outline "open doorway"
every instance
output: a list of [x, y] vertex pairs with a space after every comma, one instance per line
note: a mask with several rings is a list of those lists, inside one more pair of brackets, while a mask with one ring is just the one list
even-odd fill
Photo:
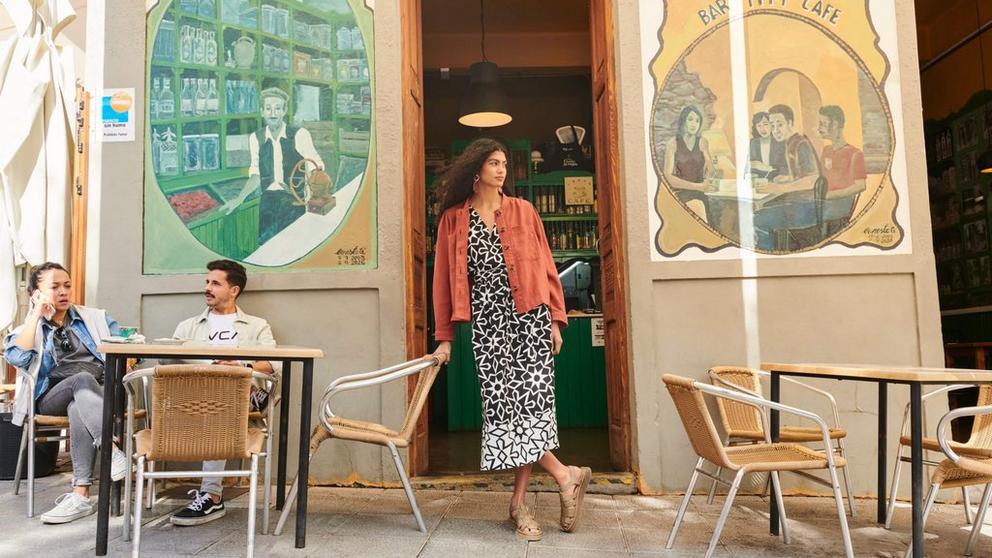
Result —
[[[561, 447], [556, 453], [566, 462], [584, 463], [597, 472], [631, 471], [630, 433], [621, 221], [617, 176], [615, 102], [613, 93], [612, 24], [607, 2], [501, 0], [485, 6], [485, 57], [499, 65], [499, 79], [513, 121], [501, 127], [478, 129], [458, 124], [459, 110], [469, 83], [469, 65], [481, 60], [480, 3], [455, 0], [406, 0], [404, 8], [404, 91], [410, 93], [404, 107], [407, 178], [406, 215], [412, 226], [407, 242], [407, 294], [414, 301], [408, 313], [408, 345], [411, 355], [431, 350], [430, 286], [433, 272], [433, 248], [438, 209], [433, 189], [433, 174], [476, 137], [494, 137], [509, 146], [516, 195], [530, 201], [539, 211], [565, 288], [570, 325], [563, 333], [565, 347], [556, 360], [556, 403]], [[475, 473], [479, 471], [481, 403], [472, 354], [469, 325], [462, 325], [456, 333], [452, 362], [436, 382], [412, 452], [411, 467], [413, 474]], [[576, 150], [571, 158], [561, 156], [562, 148]]]

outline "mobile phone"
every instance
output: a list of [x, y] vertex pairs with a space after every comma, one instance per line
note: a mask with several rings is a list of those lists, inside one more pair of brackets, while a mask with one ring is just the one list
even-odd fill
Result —
[[43, 305], [43, 316], [46, 320], [50, 320], [55, 315], [55, 309], [50, 297], [40, 290], [37, 290], [31, 299], [32, 304], [38, 304]]

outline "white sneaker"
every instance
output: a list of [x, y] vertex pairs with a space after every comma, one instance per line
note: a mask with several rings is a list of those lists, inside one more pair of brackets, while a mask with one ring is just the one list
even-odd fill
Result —
[[119, 481], [123, 479], [125, 475], [128, 461], [128, 457], [114, 443], [112, 449], [111, 479], [114, 481]]
[[62, 495], [57, 498], [55, 507], [41, 516], [42, 523], [51, 524], [60, 524], [67, 523], [92, 514], [96, 511], [92, 498], [84, 497], [74, 492], [70, 492]]

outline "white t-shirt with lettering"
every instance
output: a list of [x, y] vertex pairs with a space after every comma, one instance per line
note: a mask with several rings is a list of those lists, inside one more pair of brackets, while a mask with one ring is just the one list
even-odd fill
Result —
[[211, 345], [218, 346], [238, 346], [240, 341], [235, 327], [236, 313], [218, 315], [210, 311], [207, 317], [210, 330], [208, 341]]

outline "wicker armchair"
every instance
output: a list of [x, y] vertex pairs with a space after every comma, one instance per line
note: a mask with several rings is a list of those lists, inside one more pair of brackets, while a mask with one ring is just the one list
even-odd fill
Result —
[[[272, 381], [267, 374], [236, 366], [170, 365], [130, 373], [123, 380], [129, 392], [146, 377], [153, 377], [149, 410], [151, 427], [137, 432], [134, 437], [134, 457], [137, 462], [137, 473], [133, 525], [132, 556], [139, 557], [144, 478], [173, 478], [217, 476], [249, 477], [249, 492], [247, 556], [253, 557], [256, 507], [258, 458], [263, 452], [265, 433], [248, 426], [249, 391], [253, 377], [268, 382]], [[191, 471], [146, 471], [146, 461], [194, 461], [247, 458], [251, 460], [251, 469], [219, 472]], [[129, 411], [128, 421], [133, 425], [133, 416]]]
[[[440, 368], [440, 361], [431, 354], [421, 358], [371, 372], [345, 376], [331, 382], [325, 390], [319, 405], [320, 424], [313, 428], [309, 446], [309, 459], [313, 458], [323, 441], [333, 438], [374, 444], [388, 448], [405, 491], [418, 527], [421, 532], [427, 531], [397, 448], [409, 446], [420, 414], [425, 405], [431, 388]], [[397, 432], [381, 424], [339, 417], [334, 414], [330, 405], [331, 399], [340, 392], [376, 386], [419, 373], [417, 385], [409, 400], [402, 427]], [[281, 534], [297, 494], [300, 478], [295, 478], [274, 532], [277, 536]]]
[[[759, 408], [739, 402], [719, 398], [717, 402], [722, 424], [727, 434], [729, 445], [751, 444], [771, 441], [764, 420], [764, 415]], [[723, 366], [711, 368], [708, 373], [714, 385], [735, 390], [764, 399], [761, 379], [771, 377], [768, 372], [741, 367]], [[840, 425], [838, 406], [832, 394], [790, 378], [781, 378], [784, 382], [826, 399], [830, 406], [833, 424], [828, 429], [832, 450], [846, 460], [845, 439], [848, 433]], [[814, 427], [781, 426], [779, 441], [797, 443], [818, 443], [823, 441], [819, 429]], [[843, 473], [850, 515], [854, 517], [856, 508], [849, 474], [845, 466]], [[798, 475], [829, 487], [828, 481], [798, 470]], [[713, 503], [717, 482], [712, 482], [708, 502]]]
[[[963, 444], [951, 441], [946, 442], [954, 451], [965, 456], [977, 459], [992, 458], [992, 415], [976, 416], [968, 442]], [[885, 529], [890, 529], [894, 513], [900, 478], [902, 464], [911, 462], [908, 450], [911, 446], [911, 437], [905, 432], [908, 423], [909, 405], [908, 402], [904, 411], [900, 435], [900, 443], [896, 458], [890, 491], [885, 524]], [[969, 385], [956, 384], [942, 387], [926, 394], [922, 398], [924, 404], [938, 395], [959, 389], [973, 387]], [[978, 406], [992, 405], [992, 386], [984, 385], [979, 387]], [[938, 439], [925, 437], [922, 441], [923, 451], [942, 451]], [[970, 499], [966, 488], [962, 485], [963, 504], [967, 523], [972, 524]], [[937, 466], [938, 462], [931, 459], [924, 459], [924, 465]]]
[[[963, 488], [976, 485], [984, 485], [985, 487], [966, 547], [964, 555], [971, 556], [980, 531], [984, 523], [984, 518], [992, 497], [992, 458], [982, 457], [971, 457], [957, 453], [963, 446], [947, 439], [947, 430], [953, 419], [970, 415], [976, 417], [976, 426], [980, 421], [987, 422], [992, 416], [992, 404], [975, 407], [959, 408], [944, 415], [938, 424], [936, 443], [947, 458], [939, 463], [933, 475], [923, 514], [924, 525], [932, 508], [939, 490], [945, 488]], [[906, 550], [906, 558], [912, 555], [912, 542]]]
[[[813, 413], [736, 391], [710, 385], [673, 375], [663, 375], [663, 380], [671, 396], [692, 446], [699, 457], [677, 514], [666, 548], [672, 548], [698, 479], [702, 475], [731, 487], [705, 556], [710, 558], [715, 550], [738, 489], [744, 476], [753, 472], [767, 472], [771, 475], [774, 495], [778, 505], [784, 543], [788, 544], [790, 540], [779, 476], [779, 471], [829, 470], [846, 556], [852, 558], [853, 551], [836, 469], [846, 466], [846, 460], [830, 451], [819, 452], [797, 443], [784, 442], [729, 446], [725, 445], [718, 434], [705, 402], [703, 393], [765, 409], [771, 409], [805, 418], [817, 424], [824, 446], [829, 447], [829, 429], [823, 419]], [[719, 472], [709, 473], [702, 468], [707, 461], [720, 470], [735, 471], [733, 482], [728, 483], [719, 477]]]

